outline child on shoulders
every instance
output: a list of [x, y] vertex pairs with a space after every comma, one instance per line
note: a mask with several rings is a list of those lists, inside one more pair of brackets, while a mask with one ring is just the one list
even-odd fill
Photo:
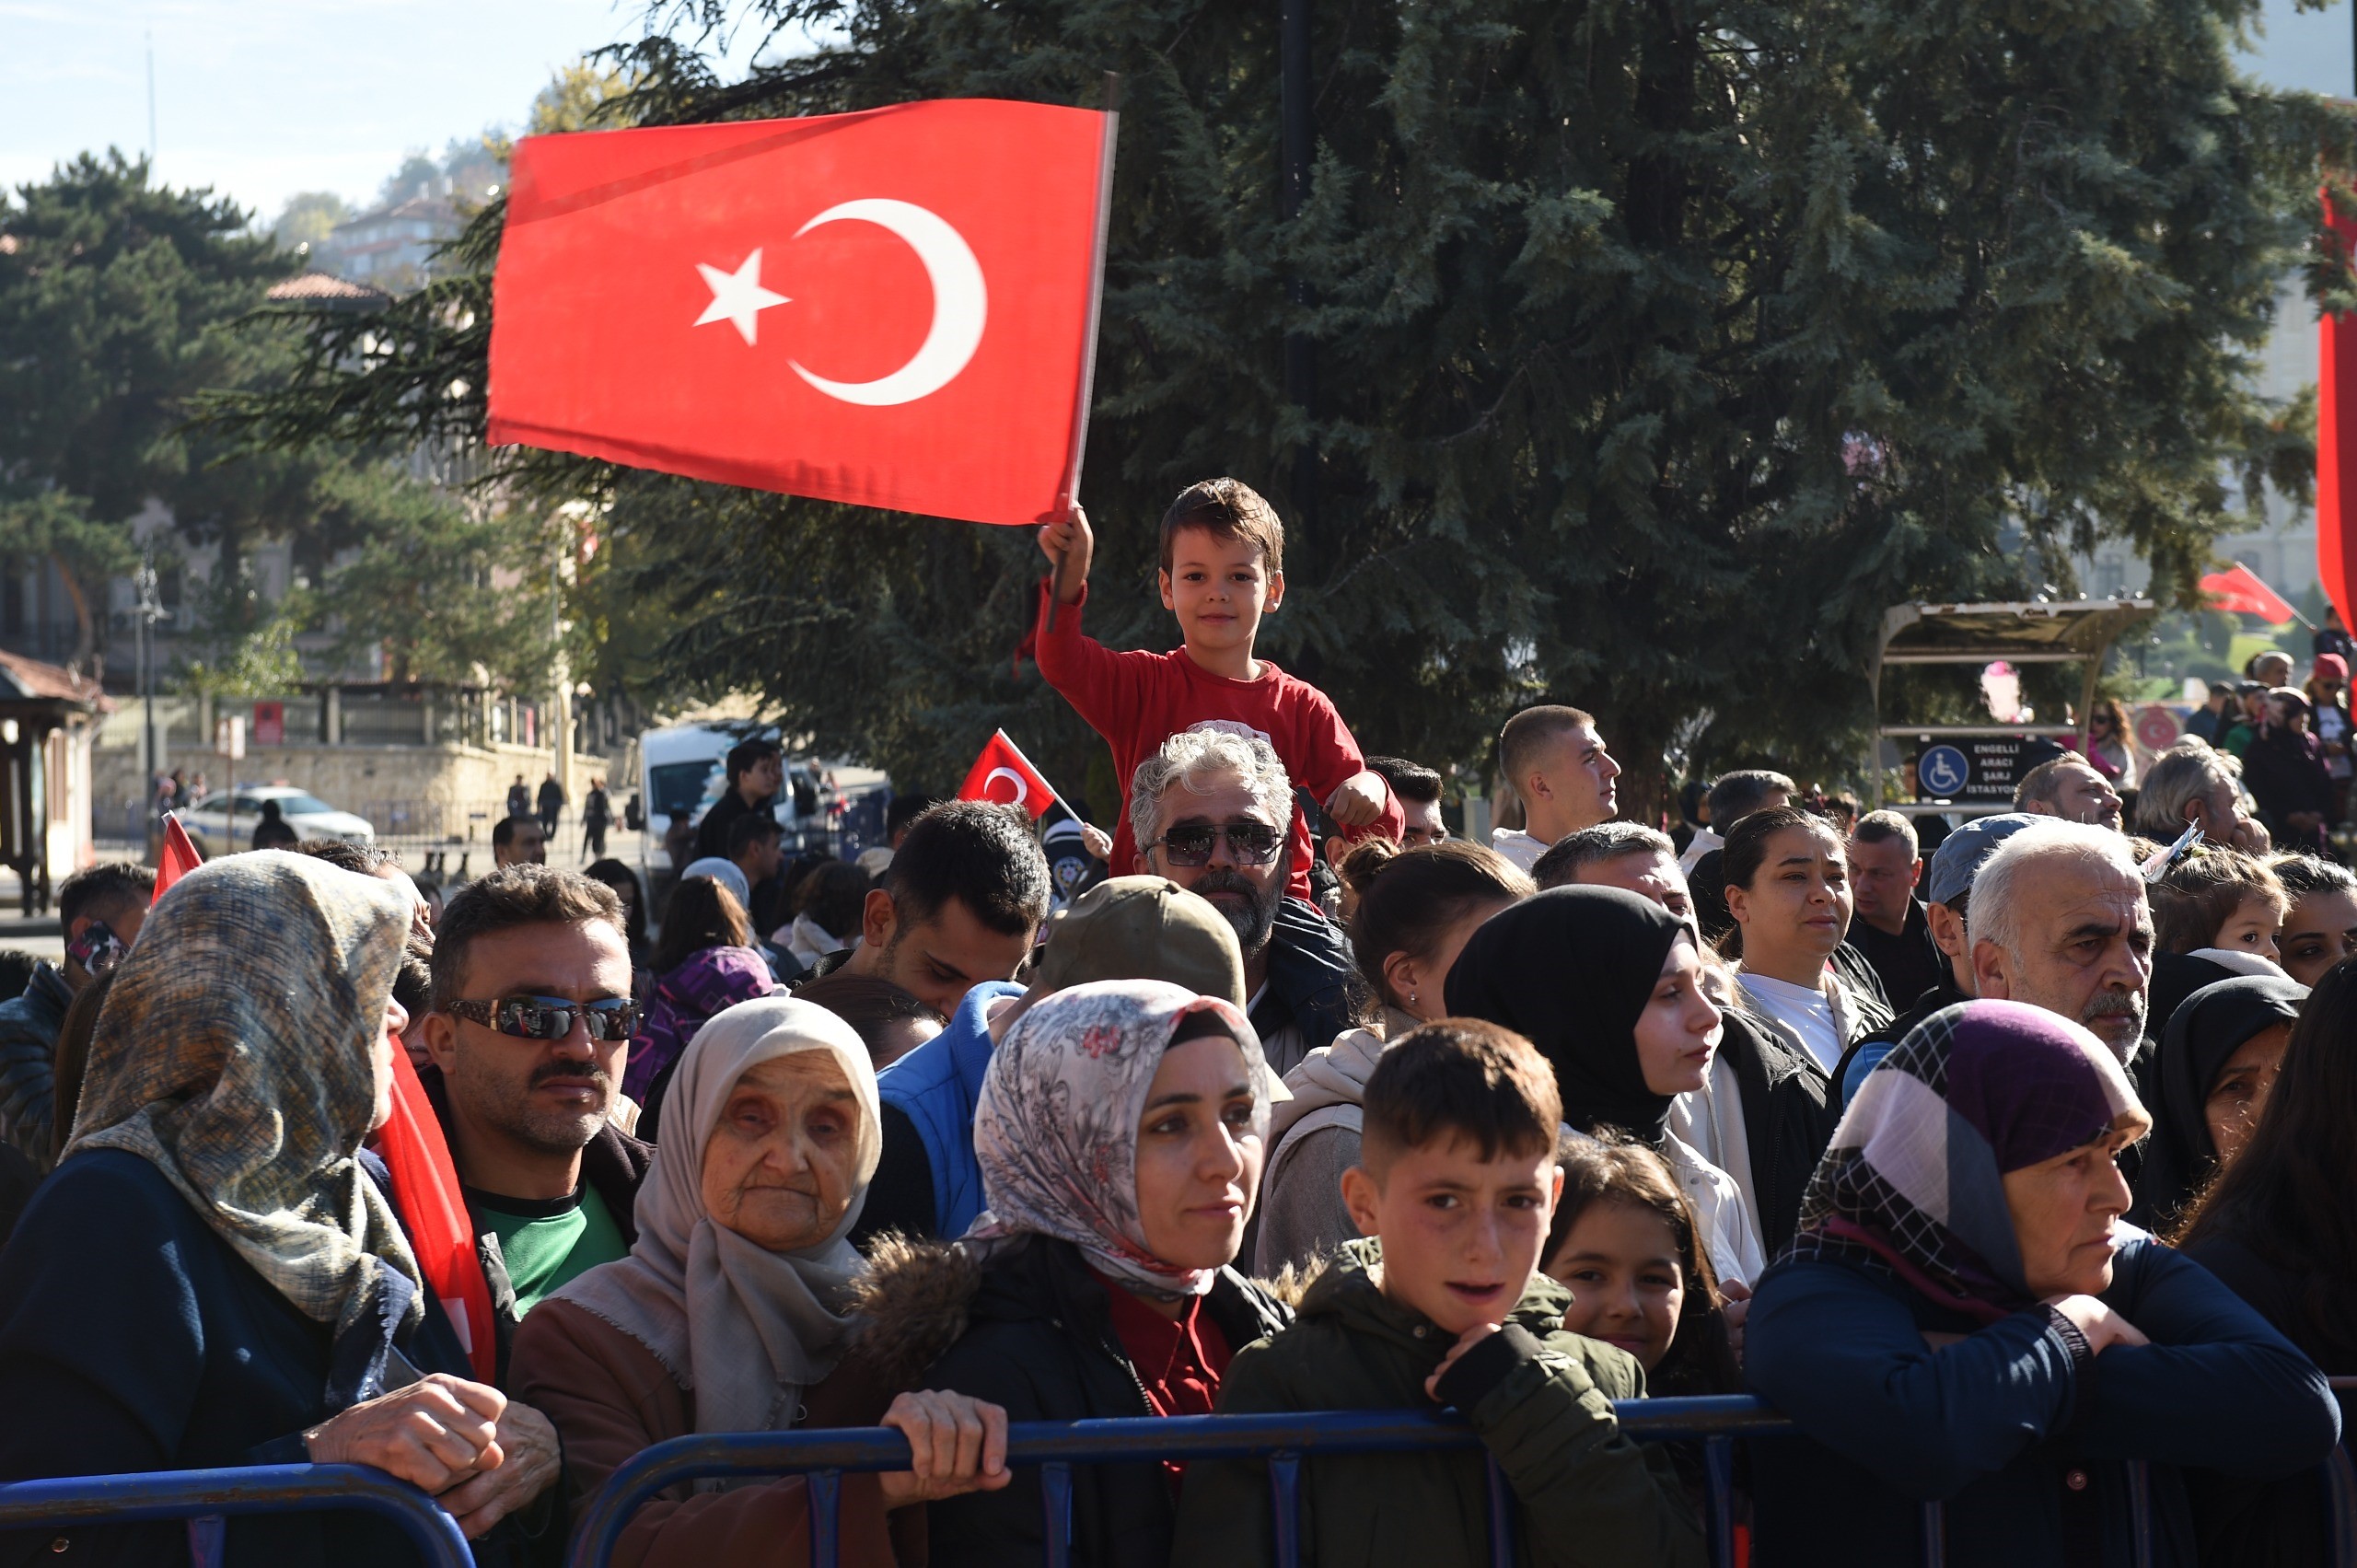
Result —
[[[1040, 547], [1060, 568], [1057, 579], [1041, 589], [1039, 617], [1031, 644], [1042, 675], [1111, 747], [1116, 779], [1125, 792], [1137, 769], [1172, 733], [1209, 726], [1240, 729], [1268, 740], [1295, 784], [1308, 787], [1336, 823], [1348, 830], [1383, 822], [1391, 798], [1381, 776], [1366, 769], [1361, 749], [1331, 703], [1320, 691], [1254, 655], [1260, 618], [1279, 608], [1284, 593], [1283, 524], [1270, 504], [1242, 482], [1225, 478], [1196, 483], [1179, 495], [1161, 520], [1159, 582], [1162, 603], [1178, 618], [1184, 645], [1167, 653], [1110, 651], [1081, 631], [1095, 540], [1085, 515], [1040, 529]], [[1295, 807], [1289, 894], [1307, 901], [1313, 852], [1306, 819]], [[1136, 871], [1138, 849], [1125, 814], [1115, 834], [1109, 866], [1116, 877]], [[1048, 625], [1051, 594], [1058, 586], [1053, 627]]]
[[[1307, 1288], [1294, 1326], [1237, 1353], [1218, 1399], [1221, 1414], [1451, 1405], [1464, 1414], [1510, 1486], [1520, 1560], [1535, 1568], [1699, 1568], [1705, 1559], [1701, 1527], [1669, 1457], [1621, 1434], [1610, 1401], [1644, 1393], [1644, 1373], [1629, 1353], [1563, 1330], [1573, 1295], [1537, 1271], [1562, 1179], [1555, 1161], [1561, 1103], [1549, 1063], [1521, 1036], [1479, 1020], [1447, 1019], [1414, 1029], [1385, 1051], [1364, 1086], [1361, 1165], [1343, 1174], [1344, 1199], [1365, 1239], [1348, 1243]], [[1461, 1450], [1309, 1458], [1300, 1486], [1302, 1562], [1332, 1565], [1388, 1562], [1472, 1567], [1489, 1562], [1487, 1473], [1481, 1454]], [[1190, 1465], [1182, 1495], [1173, 1568], [1258, 1568], [1275, 1558], [1265, 1464], [1240, 1459]]]

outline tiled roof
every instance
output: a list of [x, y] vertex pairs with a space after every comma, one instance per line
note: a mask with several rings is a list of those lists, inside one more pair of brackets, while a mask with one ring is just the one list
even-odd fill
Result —
[[393, 297], [382, 290], [319, 272], [308, 272], [273, 285], [265, 296], [272, 302], [319, 303], [331, 302], [356, 304], [388, 302]]
[[113, 705], [104, 697], [99, 681], [65, 668], [0, 649], [0, 700], [58, 700], [105, 711]]

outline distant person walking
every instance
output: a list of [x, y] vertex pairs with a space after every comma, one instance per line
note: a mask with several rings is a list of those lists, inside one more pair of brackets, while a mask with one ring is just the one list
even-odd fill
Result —
[[538, 792], [537, 813], [545, 837], [554, 840], [563, 809], [568, 802], [564, 791], [552, 772], [544, 780]]
[[584, 862], [604, 857], [606, 851], [606, 836], [614, 818], [606, 782], [603, 777], [593, 777], [585, 803], [582, 820], [585, 848]]
[[508, 818], [526, 817], [535, 814], [531, 792], [523, 774], [518, 772], [506, 796], [506, 814]]

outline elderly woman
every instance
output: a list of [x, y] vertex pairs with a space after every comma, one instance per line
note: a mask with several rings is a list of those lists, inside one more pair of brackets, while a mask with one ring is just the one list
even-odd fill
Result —
[[[568, 1482], [576, 1499], [586, 1498], [623, 1462], [652, 1444], [683, 1434], [884, 1423], [905, 1431], [914, 1450], [914, 1472], [849, 1477], [842, 1491], [842, 1547], [849, 1564], [891, 1564], [896, 1559], [887, 1512], [906, 1504], [970, 1487], [1006, 1485], [1004, 1413], [958, 1395], [904, 1394], [892, 1400], [855, 1366], [835, 1374], [850, 1339], [849, 1289], [861, 1260], [848, 1242], [881, 1149], [875, 1077], [866, 1047], [849, 1025], [819, 1006], [779, 995], [731, 1006], [703, 1026], [679, 1059], [671, 1091], [672, 1122], [636, 1203], [638, 1239], [628, 1258], [588, 1271], [538, 1307], [518, 1330], [512, 1365], [518, 1395], [543, 1403], [564, 1440]], [[797, 1476], [755, 1485], [679, 1487], [644, 1504], [629, 1521], [611, 1561], [619, 1568], [712, 1568], [806, 1562], [809, 1540], [807, 1488]]]
[[[57, 1170], [29, 1206], [0, 1266], [0, 1480], [305, 1461], [368, 1463], [426, 1489], [476, 1537], [542, 1493], [557, 1471], [555, 1435], [538, 1413], [453, 1372], [466, 1366], [361, 1144], [389, 1115], [395, 1040], [407, 1020], [390, 994], [412, 907], [391, 886], [304, 857], [266, 851], [193, 870], [161, 898], [119, 970], [90, 1043], [75, 1129]], [[356, 1515], [303, 1513], [233, 1518], [226, 1527], [228, 1562], [344, 1568], [416, 1560], [397, 1527]], [[16, 1536], [10, 1550], [125, 1563], [186, 1563], [192, 1527], [166, 1524], [77, 1527]]]
[[[1286, 1310], [1232, 1269], [1260, 1173], [1271, 1090], [1256, 1034], [1237, 1007], [1157, 981], [1087, 982], [1044, 998], [1021, 1017], [992, 1057], [979, 1102], [974, 1136], [989, 1209], [957, 1246], [880, 1244], [864, 1294], [873, 1343], [928, 1371], [925, 1382], [999, 1402], [1016, 1421], [1209, 1414], [1233, 1353], [1288, 1321]], [[1176, 1518], [1177, 1464], [1087, 1466], [1073, 1476], [1074, 1560], [1106, 1568], [1168, 1562]], [[1038, 1471], [1026, 1469], [1006, 1491], [934, 1504], [927, 1512], [932, 1568], [1039, 1562], [1043, 1515]]]
[[1944, 1499], [1947, 1562], [1961, 1568], [2127, 1563], [2140, 1489], [2150, 1498], [2155, 1565], [2192, 1565], [2197, 1555], [2183, 1470], [2214, 1469], [2251, 1477], [2282, 1476], [2322, 1461], [2338, 1439], [2338, 1414], [2323, 1377], [2301, 1353], [2203, 1268], [2117, 1221], [2130, 1202], [2115, 1156], [2151, 1125], [2111, 1051], [2082, 1026], [2022, 1003], [1980, 1000], [1940, 1011], [1917, 1028], [1864, 1079], [1816, 1175], [1796, 1240], [1760, 1282], [1748, 1320], [1746, 1370], [1756, 1389], [1792, 1418], [1806, 1436], [1757, 1446], [1755, 1564], [1875, 1565], [1920, 1560], [1922, 1501]]

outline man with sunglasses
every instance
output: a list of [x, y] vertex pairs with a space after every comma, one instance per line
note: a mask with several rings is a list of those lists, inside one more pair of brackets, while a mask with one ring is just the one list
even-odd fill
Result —
[[634, 1200], [654, 1152], [610, 1123], [629, 1043], [639, 1023], [621, 904], [610, 889], [575, 873], [534, 864], [495, 869], [450, 900], [435, 933], [432, 1007], [421, 1030], [432, 1064], [419, 1074], [445, 1130], [470, 1212], [496, 1318], [498, 1382], [504, 1387], [515, 1325], [540, 1300], [586, 1270], [625, 1255], [635, 1239]]
[[[1341, 935], [1314, 906], [1285, 895], [1290, 865], [1291, 785], [1282, 761], [1265, 739], [1209, 726], [1171, 735], [1138, 769], [1132, 781], [1130, 819], [1144, 872], [1163, 877], [1211, 901], [1235, 930], [1243, 956], [1249, 1016], [1272, 1069], [1281, 1075], [1348, 1027], [1351, 959]], [[1393, 806], [1384, 830], [1395, 837], [1400, 830]]]

